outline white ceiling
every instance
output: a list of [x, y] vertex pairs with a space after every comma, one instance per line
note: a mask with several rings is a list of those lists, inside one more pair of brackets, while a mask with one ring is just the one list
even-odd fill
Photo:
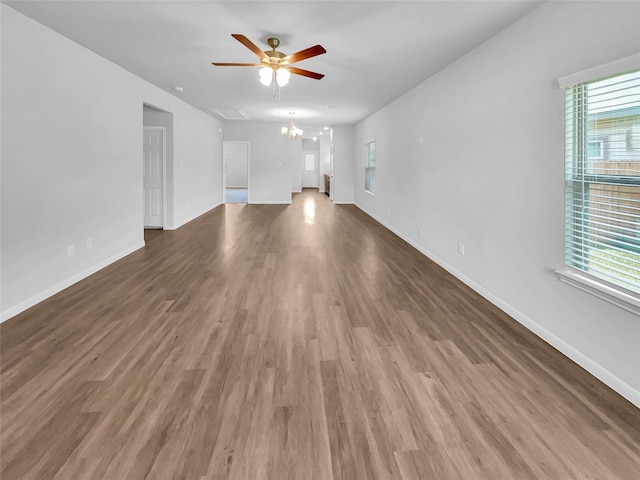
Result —
[[[8, 5], [202, 110], [227, 109], [245, 111], [251, 120], [281, 122], [292, 111], [296, 112], [296, 125], [318, 129], [326, 125], [356, 123], [379, 109], [539, 6], [543, 1], [518, 0], [424, 1], [112, 1], [2, 1]], [[325, 74], [325, 79], [316, 80], [294, 75], [289, 83], [273, 98], [271, 89], [257, 82], [258, 68], [214, 67], [211, 62], [254, 62], [258, 57], [232, 37], [231, 33], [242, 33], [266, 51], [266, 39], [273, 36], [281, 40], [279, 51], [289, 54], [316, 44], [324, 45], [328, 53], [297, 63], [297, 67]], [[173, 92], [175, 86], [183, 87], [183, 92]]]

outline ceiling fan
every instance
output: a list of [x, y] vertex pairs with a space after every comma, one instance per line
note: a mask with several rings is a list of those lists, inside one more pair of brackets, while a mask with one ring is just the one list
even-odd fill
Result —
[[233, 37], [249, 49], [259, 57], [261, 63], [233, 63], [211, 62], [216, 66], [237, 66], [262, 67], [260, 71], [260, 81], [268, 87], [275, 76], [279, 86], [283, 86], [287, 84], [291, 73], [318, 80], [322, 79], [325, 76], [322, 74], [298, 68], [290, 65], [301, 61], [327, 52], [321, 45], [316, 45], [292, 54], [287, 55], [276, 50], [281, 42], [276, 38], [269, 38], [267, 41], [272, 50], [263, 51], [245, 36], [241, 34], [232, 34]]

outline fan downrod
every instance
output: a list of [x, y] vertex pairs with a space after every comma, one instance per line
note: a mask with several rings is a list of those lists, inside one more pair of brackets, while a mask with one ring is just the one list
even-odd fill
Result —
[[273, 49], [269, 51], [265, 51], [265, 52], [270, 58], [275, 59], [280, 59], [285, 57], [285, 54], [281, 53], [275, 49], [280, 45], [280, 40], [276, 38], [272, 37], [267, 40], [268, 45]]

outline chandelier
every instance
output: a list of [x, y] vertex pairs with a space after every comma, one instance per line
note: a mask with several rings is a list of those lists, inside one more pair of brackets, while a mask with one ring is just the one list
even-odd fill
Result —
[[294, 112], [290, 112], [291, 117], [289, 127], [282, 127], [281, 131], [282, 135], [285, 139], [287, 138], [291, 140], [295, 140], [303, 134], [303, 130], [302, 130], [295, 126], [293, 120]]

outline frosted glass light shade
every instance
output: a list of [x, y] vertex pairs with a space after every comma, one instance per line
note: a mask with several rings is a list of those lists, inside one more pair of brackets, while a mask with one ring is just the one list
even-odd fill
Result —
[[270, 86], [272, 82], [273, 76], [273, 69], [269, 67], [262, 67], [259, 71], [259, 79], [262, 84], [266, 86]]
[[288, 70], [283, 68], [280, 68], [276, 70], [276, 80], [278, 84], [278, 86], [282, 87], [288, 84], [291, 74]]

